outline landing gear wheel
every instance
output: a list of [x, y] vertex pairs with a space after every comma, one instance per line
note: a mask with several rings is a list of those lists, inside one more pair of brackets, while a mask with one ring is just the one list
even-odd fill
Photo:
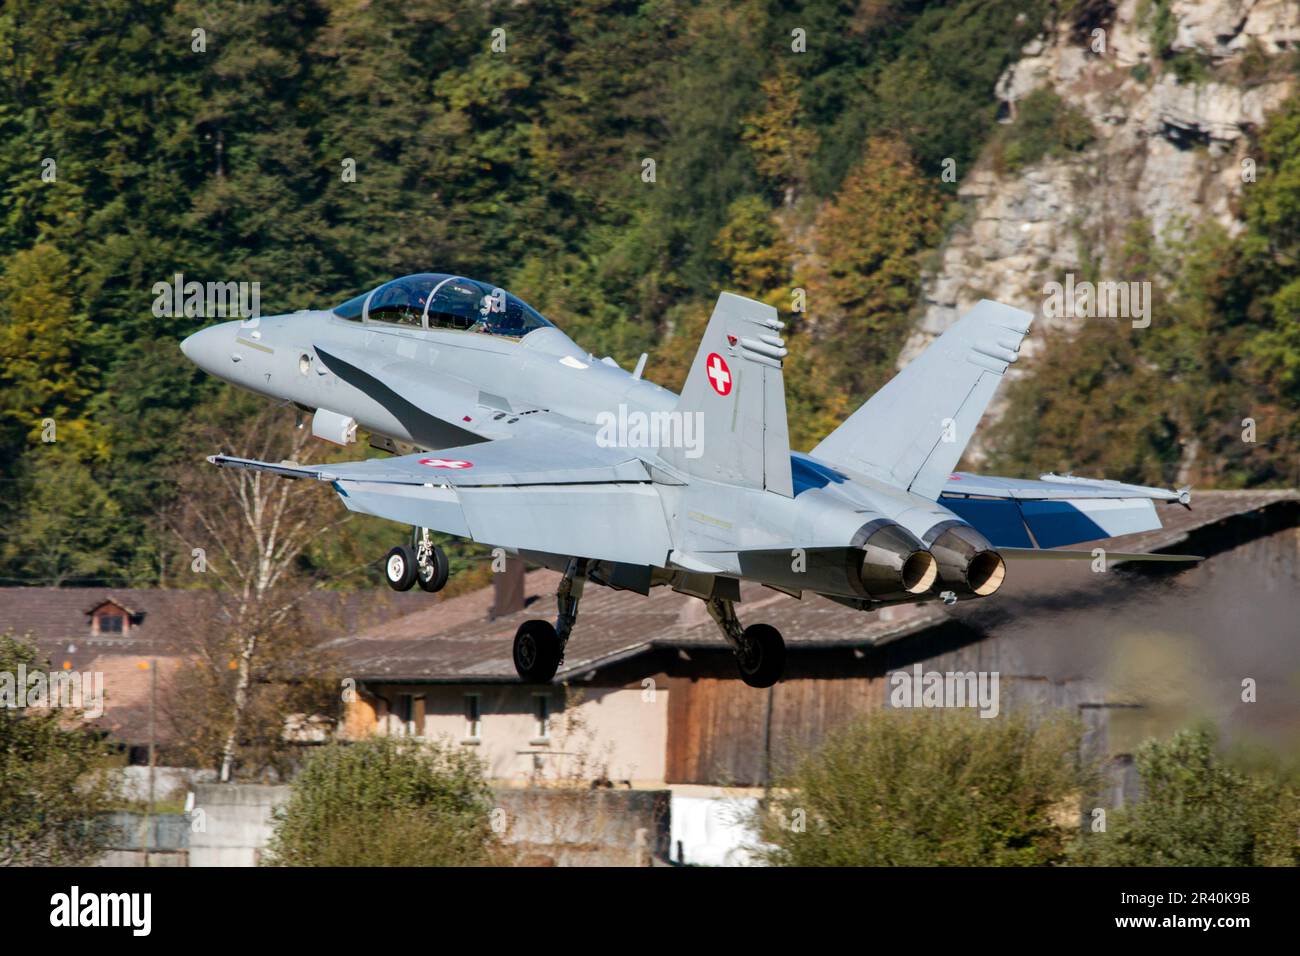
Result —
[[415, 581], [424, 592], [434, 593], [440, 591], [446, 585], [449, 575], [449, 562], [443, 550], [438, 546], [434, 545], [429, 551], [427, 561], [419, 566]]
[[397, 591], [408, 591], [416, 581], [417, 573], [417, 564], [414, 551], [409, 546], [401, 545], [392, 549], [387, 555], [384, 566], [385, 578], [390, 587]]
[[513, 657], [516, 670], [521, 679], [530, 683], [547, 683], [554, 677], [562, 656], [563, 646], [553, 625], [544, 620], [529, 620], [519, 626], [514, 640]]
[[779, 631], [770, 625], [759, 623], [745, 628], [741, 638], [741, 645], [736, 657], [742, 679], [750, 687], [767, 688], [775, 684], [782, 676], [785, 660], [785, 644]]

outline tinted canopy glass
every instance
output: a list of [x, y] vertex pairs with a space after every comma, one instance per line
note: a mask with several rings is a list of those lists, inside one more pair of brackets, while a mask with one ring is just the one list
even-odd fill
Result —
[[422, 273], [396, 279], [377, 288], [373, 292], [347, 301], [334, 310], [335, 314], [344, 319], [358, 319], [364, 316], [367, 320], [416, 327], [438, 328], [512, 337], [521, 337], [538, 328], [552, 326], [535, 309], [500, 287], [466, 278], [444, 274]]

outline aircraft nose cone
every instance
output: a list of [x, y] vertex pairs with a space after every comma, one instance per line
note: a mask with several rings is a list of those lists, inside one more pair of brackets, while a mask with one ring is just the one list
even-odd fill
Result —
[[224, 324], [201, 329], [186, 338], [179, 344], [183, 354], [192, 362], [206, 371], [213, 372], [217, 367], [223, 351], [228, 352], [231, 342], [228, 327]]

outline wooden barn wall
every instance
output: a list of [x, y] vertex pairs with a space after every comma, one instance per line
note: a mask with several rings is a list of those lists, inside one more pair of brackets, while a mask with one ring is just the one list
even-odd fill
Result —
[[[1112, 758], [1125, 754], [1148, 729], [1141, 714], [1131, 714], [1130, 694], [1113, 692], [1096, 661], [1084, 654], [1056, 652], [1087, 649], [1099, 635], [1098, 611], [1129, 598], [1139, 631], [1153, 621], [1214, 644], [1233, 631], [1233, 622], [1248, 618], [1247, 630], [1263, 635], [1257, 651], [1265, 660], [1275, 638], [1294, 631], [1281, 615], [1294, 614], [1300, 535], [1290, 503], [1257, 519], [1265, 524], [1254, 539], [1233, 524], [1204, 530], [1184, 550], [1202, 548], [1214, 558], [1179, 574], [1176, 586], [1143, 591], [1140, 582], [1155, 575], [1142, 567], [1108, 584], [1112, 594], [1037, 608], [1031, 598], [988, 605], [989, 619], [972, 622], [953, 621], [879, 647], [857, 651], [846, 647], [789, 653], [786, 678], [772, 689], [756, 690], [738, 681], [731, 655], [694, 650], [678, 659], [660, 658], [669, 683], [666, 783], [762, 786], [797, 753], [815, 745], [839, 725], [890, 703], [888, 673], [921, 664], [925, 671], [999, 672], [1001, 712], [1025, 708], [1035, 711], [1062, 710], [1078, 714], [1085, 724], [1084, 755]], [[1257, 607], [1244, 608], [1227, 599], [1249, 586]]]
[[[670, 680], [666, 782], [731, 786], [761, 786], [840, 725], [887, 706], [890, 688], [887, 678], [862, 676], [831, 679], [812, 677], [787, 679], [769, 690], [756, 690], [731, 677], [711, 676], [695, 678], [680, 677]], [[1095, 694], [1095, 685], [1085, 681], [1054, 682], [1038, 677], [1007, 676], [1001, 679], [1000, 705], [1005, 711], [1025, 706], [1036, 710], [1076, 710]], [[947, 656], [923, 661], [926, 670], [967, 670], [971, 667]]]

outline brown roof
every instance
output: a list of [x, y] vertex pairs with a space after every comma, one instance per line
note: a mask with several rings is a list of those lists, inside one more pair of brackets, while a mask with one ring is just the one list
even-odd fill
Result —
[[[30, 639], [54, 669], [104, 675], [104, 716], [96, 722], [127, 743], [143, 743], [147, 738], [150, 679], [147, 661], [157, 660], [161, 688], [191, 652], [190, 645], [196, 627], [222, 613], [217, 594], [205, 590], [0, 587], [0, 632]], [[427, 603], [429, 597], [421, 592], [401, 594], [386, 590], [370, 593], [310, 592], [303, 601], [303, 619], [319, 626], [322, 638], [393, 617]], [[134, 618], [124, 633], [92, 635], [90, 613], [109, 601], [131, 612]], [[167, 740], [169, 724], [160, 718], [157, 726], [159, 741]]]
[[[555, 617], [554, 591], [560, 575], [546, 569], [527, 574], [525, 587], [529, 605], [524, 611], [487, 621], [493, 590], [487, 587], [327, 643], [355, 679], [397, 682], [496, 682], [516, 679], [511, 657], [513, 634], [523, 620]], [[649, 597], [590, 585], [584, 593], [575, 629], [556, 680], [564, 680], [661, 647], [726, 647], [701, 601], [656, 587]], [[791, 651], [828, 647], [876, 646], [962, 617], [937, 602], [887, 607], [867, 614], [810, 594], [798, 600], [755, 584], [742, 583], [741, 622], [765, 621], [780, 629]], [[1220, 546], [1200, 531], [1218, 527], [1244, 514], [1300, 500], [1296, 491], [1203, 492], [1194, 496], [1192, 508], [1160, 505], [1162, 530], [1108, 540], [1109, 551], [1176, 551], [1190, 543], [1208, 555]], [[1094, 575], [1075, 575], [1063, 588], [1109, 586]], [[1017, 589], [1012, 575], [1004, 591], [1013, 596]], [[1087, 571], [1088, 562], [1078, 562], [1080, 572]], [[1293, 505], [1289, 523], [1296, 524]]]
[[[66, 659], [79, 669], [86, 660], [103, 655], [160, 656], [184, 654], [194, 624], [222, 613], [218, 595], [207, 590], [98, 588], [12, 587], [0, 589], [0, 633], [11, 631], [18, 636], [30, 638], [58, 667]], [[372, 592], [311, 591], [302, 601], [303, 619], [318, 623], [325, 635], [350, 630], [406, 613], [427, 602], [428, 598], [414, 593], [400, 594], [387, 590]], [[134, 617], [125, 633], [91, 635], [90, 612], [110, 602], [131, 612]]]

